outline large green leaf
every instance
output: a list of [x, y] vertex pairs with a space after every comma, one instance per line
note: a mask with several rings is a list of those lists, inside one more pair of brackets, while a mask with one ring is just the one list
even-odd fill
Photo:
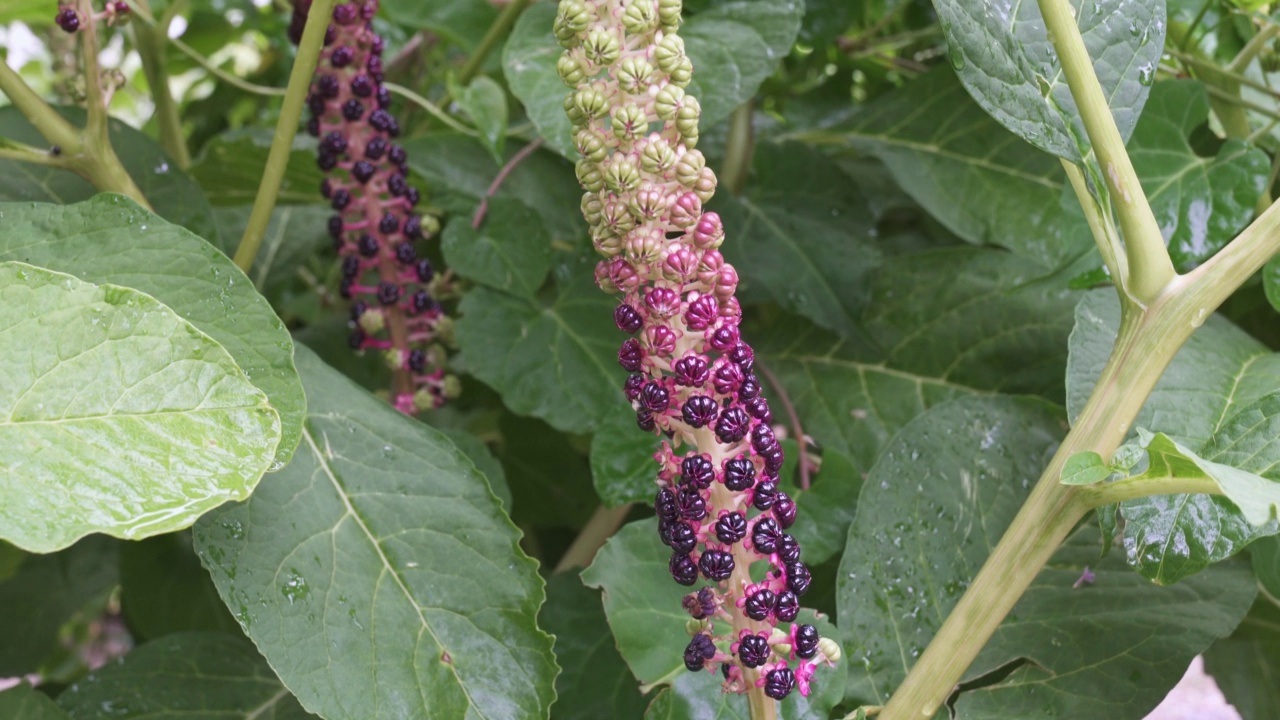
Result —
[[467, 216], [455, 217], [446, 227], [441, 239], [441, 248], [447, 265], [459, 274], [487, 286], [531, 299], [544, 281], [551, 264], [550, 239], [537, 213], [519, 200], [508, 198], [493, 198], [490, 203], [483, 223], [479, 229], [473, 228]]
[[59, 633], [63, 625], [88, 606], [97, 605], [99, 611], [118, 580], [118, 541], [101, 536], [91, 536], [58, 553], [26, 556], [16, 573], [0, 582], [0, 617], [15, 619], [3, 631], [4, 642], [0, 644], [0, 677], [21, 676], [36, 672], [58, 646]]
[[476, 77], [458, 96], [458, 104], [474, 124], [480, 134], [480, 139], [497, 161], [502, 161], [503, 149], [505, 143], [508, 120], [508, 112], [506, 94], [502, 87], [494, 80], [485, 76]]
[[39, 204], [0, 205], [0, 261], [17, 260], [72, 275], [91, 283], [107, 283], [137, 289], [159, 300], [227, 350], [252, 383], [266, 394], [272, 407], [280, 414], [281, 438], [276, 451], [276, 467], [287, 463], [299, 441], [305, 399], [293, 362], [293, 344], [282, 322], [245, 276], [227, 257], [208, 243], [142, 209], [122, 196], [103, 195], [69, 206]]
[[579, 267], [568, 281], [558, 286], [551, 300], [524, 298], [484, 288], [473, 288], [460, 303], [456, 334], [466, 369], [502, 394], [504, 403], [516, 413], [535, 416], [564, 431], [585, 432], [593, 430], [615, 404], [625, 402], [620, 388], [625, 374], [617, 365], [616, 352], [625, 336], [613, 326], [612, 311], [617, 301], [595, 287], [589, 268]]
[[[297, 271], [310, 259], [332, 245], [332, 240], [327, 231], [327, 220], [334, 213], [327, 205], [279, 205], [273, 211], [258, 254], [248, 275], [257, 289], [269, 298], [278, 299], [284, 290], [297, 281]], [[252, 205], [215, 208], [214, 214], [220, 230], [221, 242], [217, 244], [229, 257], [233, 256], [248, 223]]]
[[[272, 132], [264, 129], [246, 129], [226, 132], [209, 140], [191, 166], [191, 174], [199, 183], [210, 203], [216, 206], [237, 206], [253, 204], [265, 167], [266, 157], [273, 138]], [[278, 204], [310, 204], [320, 201], [319, 189], [325, 174], [318, 167], [315, 160], [315, 141], [307, 135], [299, 134], [295, 140], [281, 184], [277, 200]]]
[[[686, 89], [701, 102], [701, 125], [707, 129], [729, 116], [734, 109], [750, 98], [788, 53], [799, 31], [803, 5], [793, 0], [720, 0], [697, 12], [689, 12], [679, 34], [686, 42], [686, 51], [694, 66], [694, 79]], [[503, 61], [507, 82], [550, 147], [567, 157], [576, 158], [570, 124], [563, 111], [563, 100], [569, 91], [556, 73], [556, 62], [563, 51], [551, 33], [556, 10], [554, 3], [535, 4], [522, 14], [504, 48]]]
[[193, 549], [190, 532], [184, 531], [124, 544], [120, 550], [120, 598], [121, 612], [134, 638], [139, 641], [154, 639], [175, 633], [189, 631], [218, 631], [238, 633], [238, 626], [219, 597], [211, 578], [201, 565]]
[[1187, 140], [1194, 130], [1207, 122], [1210, 108], [1204, 85], [1188, 80], [1163, 82], [1154, 86], [1129, 143], [1129, 152], [1176, 266], [1184, 271], [1201, 263], [1230, 241], [1253, 219], [1257, 200], [1267, 181], [1270, 163], [1265, 152], [1240, 140], [1227, 140], [1213, 157], [1200, 157]]
[[[211, 239], [216, 236], [217, 229], [201, 187], [171, 162], [155, 142], [137, 130], [112, 118], [108, 124], [109, 136], [113, 147], [123, 166], [158, 214], [170, 222], [183, 226], [198, 236]], [[66, 204], [87, 200], [97, 192], [90, 183], [71, 171], [0, 158], [0, 201], [33, 201]], [[16, 108], [12, 105], [0, 108], [0, 136], [39, 147], [48, 143]], [[81, 108], [61, 107], [57, 111], [75, 124], [83, 125], [86, 116]]]
[[[975, 3], [962, 0], [933, 0], [948, 43], [951, 62], [970, 93], [986, 111], [1020, 137], [1046, 151], [1077, 163], [1088, 153], [1090, 144], [1037, 3], [1003, 0]], [[1100, 83], [1123, 139], [1132, 132], [1147, 96], [1164, 46], [1165, 3], [1135, 0], [1071, 0], [1074, 14]]]
[[[1267, 422], [1276, 409], [1273, 403], [1258, 403], [1263, 397], [1280, 389], [1280, 357], [1219, 315], [1209, 316], [1173, 359], [1138, 415], [1135, 425], [1158, 431], [1186, 447], [1196, 449], [1203, 457], [1277, 479], [1272, 465], [1278, 453], [1271, 446]], [[1231, 502], [1221, 496], [1179, 494], [1147, 497], [1123, 502], [1120, 513], [1126, 520], [1124, 541], [1129, 560], [1140, 573], [1156, 582], [1171, 583], [1233, 554], [1257, 538], [1277, 532], [1275, 523], [1259, 527], [1248, 522]], [[1119, 307], [1113, 291], [1098, 291], [1084, 296], [1076, 310], [1076, 328], [1071, 337], [1067, 375], [1068, 411], [1073, 418], [1081, 411], [1114, 343], [1119, 325]]]
[[193, 530], [196, 548], [231, 612], [305, 708], [329, 719], [544, 717], [554, 696], [551, 683], [557, 671], [549, 638], [534, 622], [544, 593], [533, 562], [518, 549], [518, 533], [473, 465], [438, 432], [399, 413], [323, 364], [308, 351], [299, 351], [298, 362], [310, 403], [302, 448], [291, 463], [264, 483], [246, 503], [226, 507], [203, 518]]
[[539, 622], [555, 636], [555, 654], [564, 669], [556, 680], [557, 699], [552, 711], [556, 720], [597, 720], [608, 717], [635, 718], [643, 714], [645, 703], [636, 682], [619, 654], [602, 608], [600, 593], [584, 586], [574, 572], [552, 575], [547, 584], [547, 601], [539, 614]]
[[1225, 697], [1244, 719], [1250, 720], [1280, 717], [1280, 683], [1276, 682], [1275, 674], [1280, 665], [1280, 608], [1270, 599], [1260, 596], [1249, 613], [1230, 637], [1215, 642], [1204, 655], [1205, 670], [1212, 676]]
[[246, 498], [271, 463], [280, 437], [280, 417], [222, 347], [154, 298], [127, 287], [88, 284], [71, 276], [17, 262], [0, 262], [0, 373], [6, 377], [0, 401], [0, 464], [6, 471], [0, 486], [0, 537], [35, 553], [58, 550], [95, 531], [133, 540], [187, 527], [206, 511], [229, 500]]
[[[999, 245], [1050, 268], [1091, 247], [1091, 239], [1082, 217], [1072, 217], [1063, 212], [1063, 204], [1075, 202], [1073, 193], [1064, 199], [1065, 176], [1059, 161], [1019, 142], [970, 98], [950, 68], [940, 67], [898, 89], [877, 98], [855, 117], [845, 135], [854, 147], [883, 161], [899, 186], [950, 230], [970, 243]], [[1079, 224], [1079, 233], [1066, 225], [1073, 219]]]
[[67, 720], [68, 717], [50, 697], [38, 691], [25, 683], [20, 684], [0, 693], [0, 716], [10, 720]]
[[118, 661], [101, 668], [58, 695], [58, 703], [73, 720], [301, 720], [315, 717], [304, 710], [249, 642], [237, 633], [192, 632], [169, 635], [137, 647]]
[[869, 279], [876, 271], [881, 257], [871, 238], [874, 219], [862, 196], [848, 191], [852, 181], [839, 166], [815, 150], [797, 143], [777, 144], [769, 143], [756, 146], [753, 169], [755, 180], [740, 199], [743, 209], [741, 220], [726, 207], [727, 241], [722, 250], [746, 280], [760, 283], [782, 307], [850, 338], [858, 334], [856, 319], [869, 298]]
[[[847, 657], [855, 658], [853, 684], [868, 696], [856, 698], [882, 704], [901, 680], [966, 588], [1023, 502], [1066, 426], [1058, 409], [1041, 401], [1006, 397], [964, 398], [934, 409], [907, 425], [886, 449], [866, 482], [838, 575], [838, 604]], [[1161, 699], [1196, 654], [1231, 630], [1247, 610], [1255, 593], [1251, 575], [1239, 565], [1219, 566], [1172, 588], [1157, 588], [1129, 571], [1115, 555], [1096, 565], [1098, 532], [1088, 526], [1074, 533], [1043, 570], [966, 673], [962, 684], [1004, 671], [958, 694], [956, 715], [973, 720], [1037, 717], [1139, 717]], [[1094, 583], [1074, 588], [1086, 565], [1095, 573]]]
[[1280, 538], [1272, 536], [1258, 541], [1250, 547], [1250, 552], [1255, 575], [1258, 579], [1260, 585], [1273, 597], [1280, 597]]
[[381, 4], [390, 20], [415, 30], [429, 30], [440, 34], [459, 45], [469, 53], [473, 51], [498, 15], [498, 11], [492, 4], [470, 0], [449, 0], [445, 2], [424, 3], [417, 0], [387, 0]]
[[641, 502], [652, 500], [657, 487], [655, 483], [657, 468], [653, 457], [659, 446], [659, 441], [653, 434], [641, 431], [637, 425], [635, 413], [626, 402], [619, 402], [606, 416], [592, 437], [590, 452], [591, 473], [597, 495], [606, 506], [613, 507], [629, 502]]
[[[748, 717], [746, 698], [741, 696], [724, 697], [719, 689], [721, 677], [707, 673], [690, 673], [683, 664], [682, 653], [690, 638], [684, 627], [689, 617], [680, 600], [692, 590], [673, 581], [667, 566], [671, 550], [662, 544], [654, 519], [632, 522], [621, 529], [601, 548], [591, 566], [581, 574], [585, 585], [603, 590], [604, 609], [621, 655], [638, 681], [650, 685], [671, 685], [672, 696], [651, 706], [645, 717], [688, 719], [713, 717]], [[845, 674], [842, 667], [831, 668], [819, 667], [813, 681], [814, 694], [805, 700], [796, 693], [783, 704], [796, 706], [796, 714], [782, 717], [826, 717], [831, 707], [838, 701], [844, 688]], [[815, 624], [823, 637], [837, 637], [835, 627], [824, 617], [803, 609], [800, 621]], [[716, 634], [731, 633], [731, 626], [722, 622], [716, 626]], [[717, 715], [705, 714], [697, 708], [720, 708]]]
[[542, 527], [558, 527], [575, 531], [585, 524], [598, 504], [592, 493], [588, 464], [566, 434], [558, 432], [545, 423], [536, 419], [505, 413], [499, 419], [498, 428], [502, 438], [497, 454], [510, 480], [513, 501], [512, 514], [518, 523], [532, 523]]
[[[787, 316], [763, 326], [751, 328], [758, 357], [783, 383], [806, 431], [823, 447], [844, 454], [863, 474], [871, 467], [884, 443], [903, 425], [928, 408], [955, 397], [984, 392], [1037, 393], [1053, 399], [1061, 397], [1062, 349], [1066, 342], [1075, 295], [1063, 289], [1061, 279], [1039, 277], [1041, 269], [1036, 263], [996, 250], [960, 246], [886, 259], [874, 279], [868, 309], [859, 321], [879, 347], [873, 350], [864, 349]], [[781, 417], [782, 407], [767, 386], [775, 416]]]

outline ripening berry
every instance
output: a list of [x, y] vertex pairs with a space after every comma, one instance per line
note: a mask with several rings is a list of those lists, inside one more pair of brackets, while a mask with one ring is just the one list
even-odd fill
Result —
[[795, 636], [794, 649], [797, 656], [806, 659], [810, 659], [816, 654], [820, 638], [817, 630], [813, 625], [807, 624], [800, 624], [795, 631]]
[[651, 413], [647, 409], [641, 408], [636, 413], [637, 426], [643, 431], [650, 432], [655, 429], [656, 424]]
[[722, 544], [730, 545], [743, 539], [746, 535], [747, 525], [745, 517], [740, 512], [732, 511], [721, 515], [715, 525], [715, 533], [717, 538]]
[[774, 611], [778, 620], [785, 622], [793, 622], [798, 615], [799, 607], [799, 603], [798, 596], [792, 590], [785, 590], [777, 594], [777, 598]]
[[765, 636], [758, 634], [748, 634], [740, 640], [738, 655], [743, 665], [749, 668], [757, 668], [764, 664], [768, 659], [771, 653], [771, 649]]
[[365, 158], [372, 161], [380, 160], [386, 154], [388, 143], [385, 139], [379, 136], [375, 136], [366, 144], [365, 151]]
[[80, 28], [80, 20], [76, 10], [72, 7], [66, 6], [59, 9], [55, 17], [56, 24], [64, 31], [68, 33], [74, 33]]
[[352, 177], [358, 182], [362, 184], [367, 183], [373, 176], [376, 170], [374, 166], [369, 161], [361, 160], [354, 163], [351, 170]]
[[624, 384], [624, 393], [628, 401], [634, 402], [638, 399], [643, 388], [646, 382], [645, 376], [641, 374], [636, 373], [629, 375]]
[[763, 622], [774, 609], [777, 599], [774, 593], [766, 588], [760, 588], [748, 597], [743, 610], [750, 619]]
[[705, 633], [699, 633], [693, 637], [684, 652], [684, 660], [686, 668], [691, 671], [698, 671], [703, 669], [706, 661], [714, 657], [716, 653], [716, 648], [710, 636]]
[[426, 353], [420, 349], [415, 349], [410, 352], [408, 359], [408, 367], [415, 372], [424, 372], [426, 364]]
[[780, 668], [769, 671], [766, 677], [765, 692], [767, 696], [776, 700], [783, 700], [790, 694], [795, 684], [795, 676], [793, 671], [784, 666]]
[[696, 583], [698, 578], [698, 568], [691, 559], [688, 554], [678, 552], [673, 554], [669, 562], [669, 570], [672, 575], [674, 580], [679, 584], [686, 586], [690, 586]]
[[740, 401], [748, 401], [759, 397], [760, 393], [760, 386], [756, 375], [746, 375], [741, 384], [738, 391], [738, 397]]
[[811, 583], [811, 575], [807, 566], [801, 562], [794, 562], [786, 565], [787, 582], [789, 589], [798, 596], [800, 596], [806, 593]]
[[623, 303], [616, 308], [614, 312], [614, 320], [617, 327], [624, 332], [628, 334], [634, 334], [639, 331], [643, 324], [643, 319], [637, 311], [630, 304]]
[[735, 564], [732, 554], [721, 550], [708, 550], [701, 555], [699, 566], [704, 576], [713, 581], [727, 580], [733, 572]]
[[715, 420], [719, 406], [712, 398], [705, 396], [693, 396], [687, 400], [682, 409], [682, 416], [685, 422], [694, 428], [702, 428]]
[[657, 382], [649, 382], [643, 389], [640, 396], [640, 402], [641, 406], [653, 413], [661, 413], [666, 411], [669, 406], [669, 392]]
[[[758, 396], [743, 402], [743, 407], [750, 416], [760, 421], [762, 426], [766, 426], [772, 422], [773, 417], [766, 399]], [[762, 454], [773, 451], [757, 451]], [[772, 446], [780, 451], [780, 447], [776, 445]], [[741, 397], [741, 390], [739, 394]]]
[[783, 533], [774, 520], [767, 516], [761, 516], [756, 520], [752, 530], [752, 547], [759, 553], [768, 555], [776, 552]]
[[708, 456], [690, 452], [681, 462], [681, 482], [700, 490], [708, 488], [715, 477], [714, 467]]
[[623, 343], [618, 353], [618, 362], [624, 369], [633, 372], [638, 372], [641, 368], [643, 356], [643, 351], [638, 340], [632, 338]]

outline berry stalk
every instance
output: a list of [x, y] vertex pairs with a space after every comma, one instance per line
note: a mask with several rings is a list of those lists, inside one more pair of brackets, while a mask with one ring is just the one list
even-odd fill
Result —
[[[717, 179], [696, 147], [700, 105], [686, 90], [694, 71], [677, 31], [681, 18], [680, 0], [561, 0], [553, 32], [565, 50], [556, 68], [572, 91], [564, 102], [580, 155], [576, 175], [586, 192], [581, 205], [601, 260], [594, 275], [600, 288], [623, 296], [613, 315], [616, 326], [631, 337], [619, 348], [618, 361], [630, 374], [623, 386], [642, 430], [666, 436], [657, 455], [659, 489], [655, 501], [659, 534], [672, 551], [669, 567], [675, 582], [692, 587], [702, 578], [714, 583], [686, 596], [684, 604], [693, 619], [683, 660], [690, 671], [720, 669], [724, 691], [749, 694], [753, 717], [774, 717], [774, 703], [796, 690], [807, 696], [818, 664], [834, 664], [840, 654], [837, 643], [820, 639], [814, 626], [797, 622], [799, 599], [809, 588], [810, 575], [795, 537], [785, 532], [796, 520], [796, 503], [777, 485], [784, 454], [771, 426], [773, 417], [754, 371], [754, 352], [740, 335], [741, 310], [735, 295], [739, 276], [718, 249], [726, 237], [719, 216], [702, 208], [715, 192]], [[767, 566], [760, 581], [753, 581], [750, 568], [758, 562]]]

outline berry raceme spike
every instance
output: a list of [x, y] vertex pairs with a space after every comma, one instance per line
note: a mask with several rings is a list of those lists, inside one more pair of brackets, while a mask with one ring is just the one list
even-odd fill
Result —
[[[407, 155], [395, 140], [401, 130], [387, 109], [391, 97], [383, 85], [383, 39], [372, 30], [379, 0], [338, 3], [333, 9], [307, 105], [312, 113], [306, 130], [318, 139], [317, 164], [329, 174], [319, 189], [336, 213], [327, 226], [341, 260], [340, 294], [351, 302], [352, 349], [379, 351], [393, 373], [392, 404], [408, 415], [439, 406], [459, 392], [458, 378], [446, 373], [447, 345], [452, 343], [452, 325], [438, 299], [448, 291], [446, 278], [438, 273], [428, 259], [419, 256], [419, 244], [435, 235], [440, 227], [433, 217], [415, 212], [421, 193], [407, 182]], [[296, 43], [302, 36], [311, 0], [296, 0], [289, 35]]]
[[[552, 31], [564, 50], [556, 69], [571, 91], [564, 102], [580, 155], [575, 171], [585, 193], [581, 204], [596, 249], [603, 257], [594, 271], [598, 286], [621, 297], [612, 319], [627, 337], [618, 351], [618, 362], [629, 374], [623, 386], [641, 429], [667, 437], [657, 455], [659, 488], [655, 502], [660, 537], [673, 551], [668, 567], [675, 582], [687, 586], [712, 583], [685, 598], [694, 638], [683, 655], [689, 670], [720, 669], [726, 692], [758, 692], [779, 700], [795, 689], [807, 696], [816, 663], [835, 664], [839, 647], [820, 638], [812, 625], [777, 626], [794, 622], [811, 578], [798, 542], [787, 531], [796, 520], [796, 503], [776, 484], [784, 457], [755, 369], [755, 353], [739, 332], [738, 274], [718, 250], [726, 238], [720, 217], [703, 209], [716, 190], [716, 177], [697, 148], [700, 105], [686, 90], [694, 71], [678, 32], [682, 10], [680, 0], [561, 0]], [[757, 563], [768, 564], [760, 582], [753, 582], [750, 567]], [[717, 636], [717, 621], [733, 625], [731, 631]]]
[[[104, 4], [104, 10], [89, 15], [88, 19], [93, 22], [104, 21], [110, 26], [122, 24], [128, 19], [131, 10], [127, 2], [120, 0], [108, 0]], [[59, 28], [68, 33], [76, 33], [82, 26], [83, 18], [73, 2], [60, 3], [54, 19]]]

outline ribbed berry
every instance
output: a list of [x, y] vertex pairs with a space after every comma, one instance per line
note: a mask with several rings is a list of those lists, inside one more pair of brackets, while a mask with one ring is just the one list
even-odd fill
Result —
[[669, 562], [669, 570], [672, 575], [674, 580], [679, 584], [686, 586], [690, 586], [697, 582], [698, 576], [698, 568], [687, 553], [674, 553]]
[[377, 292], [377, 300], [384, 305], [389, 305], [393, 304], [399, 300], [402, 291], [399, 285], [388, 281], [382, 281], [378, 283]]
[[708, 550], [702, 554], [698, 564], [704, 576], [713, 581], [727, 580], [733, 572], [735, 565], [733, 556], [728, 552], [720, 550]]
[[743, 407], [750, 416], [760, 421], [762, 426], [766, 426], [772, 422], [773, 417], [768, 403], [765, 398], [757, 396], [743, 402]]
[[660, 413], [664, 412], [669, 408], [670, 402], [670, 397], [668, 392], [661, 384], [654, 382], [649, 382], [643, 389], [640, 396], [640, 402], [641, 406], [653, 413]]
[[719, 517], [715, 525], [715, 533], [717, 538], [722, 544], [729, 545], [739, 542], [746, 535], [747, 525], [745, 517], [738, 511], [725, 512]]
[[751, 400], [760, 396], [761, 389], [756, 375], [746, 375], [740, 385], [738, 392], [738, 399], [743, 402]]
[[662, 519], [673, 520], [678, 516], [679, 512], [676, 503], [675, 493], [669, 488], [664, 487], [659, 489], [656, 495], [654, 506], [655, 513]]
[[686, 401], [682, 408], [682, 416], [685, 422], [694, 428], [702, 428], [715, 420], [719, 406], [712, 398], [705, 396], [693, 396]]
[[635, 334], [643, 325], [643, 319], [637, 311], [631, 306], [624, 303], [615, 308], [614, 315], [614, 320], [617, 327], [624, 332], [631, 334]]
[[637, 373], [629, 375], [627, 379], [624, 383], [624, 393], [628, 401], [634, 402], [638, 399], [643, 388], [646, 383], [645, 376]]
[[376, 238], [371, 235], [365, 234], [360, 237], [357, 243], [357, 249], [360, 254], [367, 258], [371, 258], [377, 255], [380, 248], [380, 246]]
[[778, 620], [785, 622], [793, 622], [798, 615], [799, 607], [799, 600], [797, 594], [790, 590], [785, 590], [777, 594], [777, 598], [774, 611]]
[[680, 517], [689, 520], [697, 521], [707, 516], [706, 502], [699, 491], [690, 487], [683, 487], [676, 494], [676, 501]]
[[350, 47], [342, 46], [334, 49], [330, 57], [330, 61], [334, 67], [340, 68], [345, 67], [351, 63], [355, 55], [354, 51]]
[[702, 387], [709, 377], [709, 364], [705, 358], [697, 355], [689, 355], [678, 360], [673, 367], [673, 371], [677, 385], [695, 387]]
[[745, 614], [753, 620], [764, 621], [774, 609], [777, 599], [774, 593], [766, 588], [761, 588], [748, 596], [744, 608]]
[[754, 464], [744, 455], [724, 461], [724, 483], [727, 489], [736, 492], [745, 491], [755, 483], [756, 472]]
[[743, 637], [739, 644], [738, 656], [744, 666], [751, 668], [758, 668], [767, 661], [771, 653], [771, 649], [765, 636], [757, 634], [750, 634]]
[[768, 510], [772, 507], [779, 493], [775, 482], [763, 479], [756, 484], [753, 494], [753, 506], [761, 511]]
[[356, 75], [351, 81], [349, 86], [353, 95], [364, 98], [373, 94], [374, 90], [374, 84], [368, 75]]
[[794, 524], [797, 513], [797, 509], [793, 500], [784, 492], [778, 491], [771, 507], [772, 515], [778, 522], [781, 527], [785, 529], [790, 527]]
[[55, 16], [55, 22], [62, 30], [68, 33], [74, 33], [80, 28], [80, 20], [76, 10], [72, 7], [62, 7]]
[[783, 534], [779, 539], [776, 546], [776, 552], [784, 564], [798, 562], [801, 554], [801, 548], [799, 542], [791, 535], [787, 534]]
[[731, 444], [740, 440], [746, 435], [751, 418], [739, 407], [735, 406], [729, 408], [722, 412], [715, 426], [715, 432], [718, 440], [725, 444]]
[[681, 521], [675, 521], [671, 526], [669, 535], [670, 539], [669, 546], [677, 552], [686, 553], [690, 552], [697, 546], [697, 531], [688, 523]]
[[811, 581], [811, 575], [807, 566], [801, 562], [794, 562], [786, 565], [787, 584], [789, 589], [798, 596], [804, 595], [809, 588]]
[[681, 482], [699, 489], [705, 489], [709, 487], [715, 476], [714, 468], [708, 456], [690, 452], [681, 462]]
[[806, 659], [812, 658], [816, 654], [820, 637], [818, 631], [813, 625], [807, 624], [802, 624], [796, 627], [795, 634], [794, 649], [797, 656]]
[[715, 656], [716, 648], [710, 636], [705, 633], [699, 633], [693, 637], [684, 652], [684, 661], [686, 668], [690, 671], [699, 671], [705, 666], [705, 662]]
[[752, 530], [752, 547], [761, 554], [771, 554], [777, 551], [778, 544], [783, 534], [776, 522], [771, 517], [761, 516], [756, 520]]
[[641, 369], [643, 357], [643, 351], [638, 341], [633, 338], [628, 340], [621, 345], [618, 354], [618, 362], [624, 369], [630, 372], [637, 372]]
[[359, 120], [363, 117], [364, 111], [364, 105], [357, 100], [353, 99], [348, 99], [342, 106], [342, 115], [346, 120], [354, 122]]
[[371, 139], [365, 146], [365, 158], [374, 161], [382, 159], [386, 152], [388, 143], [384, 138], [379, 136]]
[[766, 677], [764, 692], [767, 696], [776, 700], [783, 700], [789, 695], [795, 685], [795, 676], [793, 671], [785, 667], [770, 670]]

